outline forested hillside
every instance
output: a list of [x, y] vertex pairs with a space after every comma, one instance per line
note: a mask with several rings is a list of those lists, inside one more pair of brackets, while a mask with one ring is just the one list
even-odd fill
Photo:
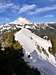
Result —
[[19, 44], [16, 40], [15, 42], [14, 34], [11, 32], [7, 32], [3, 34], [0, 39], [0, 75], [24, 75], [22, 74], [27, 75], [40, 75], [40, 72], [36, 69], [30, 68], [24, 60], [23, 58], [22, 60], [22, 58], [24, 54], [23, 53], [23, 49], [21, 45], [20, 46], [20, 42]]

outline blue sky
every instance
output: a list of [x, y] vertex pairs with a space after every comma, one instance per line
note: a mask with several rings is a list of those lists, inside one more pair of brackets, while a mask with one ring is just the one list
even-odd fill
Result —
[[0, 0], [0, 24], [2, 24], [14, 21], [15, 20], [20, 17], [23, 17], [28, 19], [32, 21], [33, 22], [39, 23], [40, 22], [53, 22], [54, 21], [55, 23], [56, 19], [56, 0]]

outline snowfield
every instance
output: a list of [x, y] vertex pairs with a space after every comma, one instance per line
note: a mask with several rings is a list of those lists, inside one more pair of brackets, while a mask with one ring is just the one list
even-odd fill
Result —
[[41, 75], [56, 75], [56, 62], [55, 57], [47, 50], [50, 48], [52, 48], [52, 45], [50, 40], [46, 40], [34, 34], [29, 30], [24, 28], [23, 27], [20, 31], [15, 34], [15, 39], [16, 41], [17, 39], [18, 43], [19, 41], [22, 46], [24, 50], [24, 55], [25, 53], [24, 58], [24, 59], [27, 63], [28, 61], [28, 63], [31, 67], [38, 68], [41, 73]]

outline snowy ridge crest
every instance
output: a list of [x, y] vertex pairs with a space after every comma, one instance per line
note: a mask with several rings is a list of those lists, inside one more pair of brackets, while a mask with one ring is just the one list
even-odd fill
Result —
[[[48, 75], [48, 74], [52, 75], [56, 75], [56, 61], [54, 56], [48, 51], [49, 47], [52, 48], [52, 45], [50, 40], [46, 40], [34, 34], [29, 30], [24, 28], [23, 27], [20, 31], [15, 34], [15, 40], [19, 41], [20, 43], [23, 47], [25, 55], [24, 58], [26, 62], [29, 62], [29, 65], [33, 66], [31, 67], [35, 66], [33, 67], [38, 68], [43, 72], [41, 73], [45, 72], [45, 73], [41, 75]], [[28, 59], [29, 54], [30, 56]], [[50, 73], [50, 71], [51, 71], [51, 72]]]

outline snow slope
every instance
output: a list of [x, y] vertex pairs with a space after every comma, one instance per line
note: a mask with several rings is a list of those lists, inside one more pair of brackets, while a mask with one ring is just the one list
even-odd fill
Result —
[[[25, 55], [24, 56], [25, 61], [30, 63], [27, 63], [33, 67], [38, 68], [41, 72], [42, 75], [56, 75], [56, 62], [55, 57], [51, 54], [49, 53], [48, 48], [50, 47], [51, 49], [52, 45], [50, 40], [48, 40], [48, 41], [34, 34], [29, 30], [24, 28], [23, 27], [20, 31], [15, 34], [15, 41], [16, 39], [19, 43], [20, 41], [20, 43], [23, 47]], [[44, 54], [44, 51], [42, 49], [44, 48], [45, 52]], [[28, 56], [28, 55], [30, 55], [29, 59]], [[39, 50], [39, 48], [40, 48], [40, 49]], [[46, 54], [45, 55], [45, 53], [46, 53]]]

